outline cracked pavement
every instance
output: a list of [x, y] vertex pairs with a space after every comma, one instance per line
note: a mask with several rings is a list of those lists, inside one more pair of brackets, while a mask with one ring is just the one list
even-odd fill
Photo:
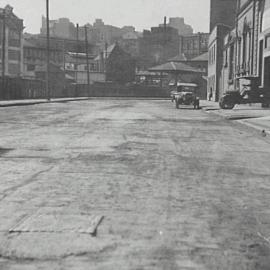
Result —
[[[146, 269], [193, 270], [270, 270], [270, 219], [269, 202], [270, 150], [268, 138], [262, 138], [258, 132], [207, 113], [186, 108], [177, 111], [169, 101], [155, 100], [115, 100], [103, 99], [60, 104], [56, 103], [21, 107], [0, 108], [0, 170], [0, 270], [64, 269], [141, 270]], [[86, 227], [91, 216], [105, 216], [98, 227], [96, 236], [79, 232], [79, 226]], [[11, 228], [24, 224], [25, 231], [10, 233]], [[37, 231], [38, 223], [44, 231]]]

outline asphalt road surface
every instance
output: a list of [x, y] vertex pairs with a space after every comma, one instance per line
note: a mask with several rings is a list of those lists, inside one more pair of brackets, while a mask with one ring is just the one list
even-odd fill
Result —
[[[258, 132], [202, 111], [195, 111], [188, 108], [176, 110], [170, 101], [116, 100], [107, 99], [58, 104], [48, 104], [0, 109], [0, 257], [0, 270], [63, 270], [67, 269], [86, 270], [92, 269], [105, 270], [264, 270], [270, 269], [270, 153], [269, 140], [261, 136]], [[90, 232], [92, 225], [97, 230]]]

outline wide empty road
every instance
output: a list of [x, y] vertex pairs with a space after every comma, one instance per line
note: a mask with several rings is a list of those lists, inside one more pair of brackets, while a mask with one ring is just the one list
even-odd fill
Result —
[[[116, 100], [110, 99], [4, 108], [0, 108], [0, 171], [0, 270], [63, 270], [67, 269], [82, 270], [96, 269], [102, 270], [270, 270], [270, 142], [257, 132], [207, 113], [188, 109], [176, 110], [170, 101]], [[96, 233], [91, 232], [98, 225]]]

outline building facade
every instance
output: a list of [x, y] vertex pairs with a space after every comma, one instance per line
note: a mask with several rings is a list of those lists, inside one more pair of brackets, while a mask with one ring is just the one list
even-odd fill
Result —
[[121, 39], [119, 40], [119, 44], [122, 49], [134, 57], [134, 58], [138, 58], [139, 56], [139, 44], [140, 36], [137, 32], [133, 31], [131, 32], [129, 32], [123, 35]]
[[[228, 60], [235, 61], [236, 47], [235, 49], [234, 41], [233, 32], [230, 31], [235, 27], [238, 11], [239, 4], [238, 0], [211, 0], [210, 15], [210, 34], [208, 48], [208, 79], [207, 94], [209, 100], [218, 101], [222, 95], [224, 91], [224, 85], [229, 83], [229, 78], [231, 78], [230, 80], [234, 85], [234, 80], [236, 63], [234, 62], [229, 65]], [[224, 76], [226, 75], [228, 76], [225, 84]], [[228, 70], [232, 68], [234, 70]]]
[[185, 36], [180, 36], [180, 46], [179, 50], [180, 54], [184, 54], [187, 59], [192, 59], [198, 56], [207, 52], [208, 51], [208, 47], [209, 33], [196, 33], [198, 34], [194, 34]]
[[[169, 18], [169, 22], [168, 22], [167, 26], [174, 28], [178, 30], [178, 34], [181, 35], [192, 35], [193, 33], [193, 29], [190, 25], [186, 24], [184, 18], [182, 17], [171, 17], [173, 18]], [[162, 26], [164, 25], [159, 25]]]
[[223, 58], [222, 83], [223, 93], [229, 90], [236, 90], [240, 92], [257, 88], [270, 89], [270, 22], [269, 18], [270, 12], [270, 0], [238, 0], [238, 10], [235, 28], [224, 38]]
[[97, 61], [96, 63], [95, 58], [93, 55], [88, 55], [88, 61], [89, 69], [88, 71], [87, 61], [87, 55], [84, 53], [79, 53], [69, 52], [65, 54], [64, 69], [66, 74], [70, 77], [68, 78], [73, 78], [75, 83], [79, 84], [84, 85], [88, 84], [88, 73], [89, 71], [89, 83], [92, 84], [95, 82], [104, 82], [105, 80], [105, 74], [101, 72], [98, 71]]
[[105, 80], [121, 84], [134, 81], [135, 80], [136, 64], [135, 60], [131, 55], [126, 52], [116, 43], [105, 48], [99, 55], [95, 60], [96, 64], [95, 65], [97, 68], [97, 72], [101, 72], [101, 73], [105, 74]]
[[218, 101], [221, 95], [222, 89], [221, 84], [222, 80], [221, 77], [223, 65], [223, 48], [224, 38], [230, 30], [230, 28], [222, 24], [218, 24], [212, 31], [209, 38], [208, 59], [208, 85], [207, 87], [208, 99], [214, 101]]
[[179, 46], [180, 42], [178, 32], [176, 29], [168, 26], [161, 26], [159, 27], [152, 27], [150, 31], [148, 30], [144, 30], [142, 39], [140, 38], [139, 50], [139, 54], [140, 58], [138, 65], [139, 69], [146, 70], [147, 68], [161, 64], [165, 62], [169, 59], [179, 54]]
[[[34, 40], [24, 40], [23, 43], [23, 77], [25, 78], [29, 78], [33, 79], [36, 78], [36, 71], [41, 67], [45, 65], [47, 61], [47, 49], [45, 45], [40, 44]], [[63, 66], [64, 60], [64, 54], [62, 49], [55, 47], [51, 46], [50, 49], [50, 62], [51, 62], [59, 66]]]
[[264, 0], [266, 1], [262, 1], [260, 8], [260, 22], [259, 43], [259, 53], [258, 74], [260, 78], [261, 87], [265, 88], [266, 89], [270, 92], [270, 0]]
[[[76, 28], [74, 24], [67, 18], [60, 18], [57, 20], [50, 20], [49, 23], [50, 36], [53, 37], [63, 38], [70, 39], [75, 39], [76, 37]], [[46, 36], [47, 32], [46, 17], [42, 16], [42, 26], [40, 30], [40, 34], [44, 36]]]
[[217, 24], [223, 24], [231, 28], [233, 28], [235, 24], [236, 13], [237, 9], [237, 4], [238, 0], [211, 0], [210, 5], [210, 34], [214, 28]]
[[8, 5], [4, 8], [0, 8], [0, 76], [17, 77], [22, 76], [23, 66], [23, 31], [24, 27], [23, 24], [23, 20], [19, 19], [13, 12], [13, 8]]

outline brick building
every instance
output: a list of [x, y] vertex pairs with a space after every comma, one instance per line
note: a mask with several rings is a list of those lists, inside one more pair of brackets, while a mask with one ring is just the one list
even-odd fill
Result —
[[[4, 8], [0, 8], [0, 77], [4, 73], [5, 76], [12, 77], [18, 77], [22, 75], [23, 67], [23, 31], [24, 27], [23, 24], [23, 20], [19, 19], [13, 12], [13, 8], [8, 5]], [[4, 29], [4, 34], [2, 33]]]
[[119, 44], [122, 49], [130, 54], [134, 57], [137, 58], [139, 57], [139, 52], [140, 34], [134, 31], [126, 33], [125, 33], [119, 41]]
[[[65, 53], [65, 59], [64, 63], [65, 63], [64, 67], [65, 73], [70, 76], [69, 77], [74, 79], [74, 81], [78, 84], [87, 84], [88, 82], [88, 78], [87, 71], [88, 73], [87, 61], [87, 57], [86, 53], [81, 53], [67, 52], [69, 53]], [[105, 77], [104, 73], [98, 71], [98, 67], [94, 55], [88, 55], [89, 73], [89, 81], [91, 85], [95, 82], [105, 81]]]
[[237, 1], [239, 0], [211, 0], [210, 9], [210, 32], [212, 32], [212, 31], [217, 24], [223, 24], [228, 26], [229, 27], [233, 28], [235, 24], [235, 19], [237, 7]]
[[238, 10], [235, 28], [224, 38], [223, 59], [222, 82], [221, 91], [223, 93], [229, 90], [237, 90], [241, 91], [250, 89], [254, 86], [270, 90], [270, 22], [269, 18], [270, 12], [270, 0], [238, 0]]
[[261, 86], [270, 91], [270, 0], [265, 0], [261, 5], [260, 9], [261, 13], [259, 40], [259, 69], [258, 74], [260, 78]]
[[143, 36], [140, 40], [139, 48], [139, 53], [140, 59], [138, 63], [139, 69], [145, 70], [149, 67], [158, 65], [165, 62], [169, 59], [179, 54], [179, 48], [180, 42], [178, 32], [176, 29], [168, 26], [162, 26], [158, 27], [152, 27], [150, 31], [144, 29]]
[[[186, 24], [184, 18], [182, 17], [171, 17], [173, 18], [169, 18], [169, 22], [168, 22], [167, 26], [174, 28], [178, 30], [178, 34], [181, 35], [192, 35], [193, 33], [193, 29], [190, 25]], [[163, 25], [161, 24], [160, 26], [162, 27]]]
[[228, 33], [230, 30], [230, 28], [222, 24], [217, 24], [214, 28], [211, 33], [209, 39], [208, 64], [208, 98], [214, 101], [218, 101], [220, 97], [220, 93], [222, 92], [221, 83], [221, 77], [223, 65], [223, 48], [224, 38]]
[[208, 47], [209, 33], [196, 33], [198, 34], [194, 34], [185, 36], [180, 36], [180, 46], [179, 50], [180, 54], [184, 54], [187, 59], [191, 59], [207, 52], [208, 51]]
[[111, 45], [104, 50], [96, 57], [95, 61], [95, 65], [97, 69], [96, 71], [105, 74], [105, 80], [117, 83], [121, 83], [121, 84], [134, 81], [135, 79], [136, 63], [133, 57], [122, 49], [116, 42], [115, 44]]
[[224, 45], [224, 39], [227, 34], [234, 28], [236, 21], [236, 17], [238, 2], [240, 0], [211, 0], [210, 19], [210, 34], [208, 48], [208, 55], [209, 59], [208, 64], [208, 87], [207, 85], [208, 98], [214, 101], [218, 101], [223, 92], [223, 81], [222, 77], [223, 71], [223, 63], [224, 59], [223, 55]]
[[[60, 18], [57, 20], [50, 20], [49, 23], [50, 36], [53, 37], [63, 38], [70, 39], [75, 39], [76, 37], [76, 29], [74, 24], [67, 18]], [[46, 17], [42, 16], [42, 26], [40, 30], [40, 34], [44, 36], [46, 36], [47, 30], [46, 21]]]
[[[23, 42], [23, 77], [26, 78], [33, 78], [33, 80], [36, 76], [36, 70], [45, 65], [47, 60], [47, 49], [45, 44], [41, 44], [36, 40], [35, 39], [29, 40], [25, 39]], [[62, 48], [59, 48], [52, 46], [50, 48], [50, 62], [60, 66], [63, 66], [64, 60], [64, 56]]]

